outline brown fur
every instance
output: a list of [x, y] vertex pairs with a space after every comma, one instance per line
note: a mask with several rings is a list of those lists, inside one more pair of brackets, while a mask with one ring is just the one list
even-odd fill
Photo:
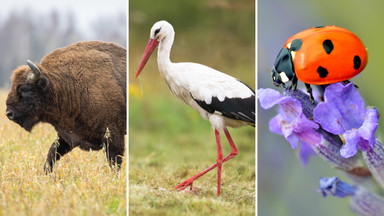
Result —
[[124, 138], [126, 131], [126, 50], [114, 44], [94, 41], [76, 43], [66, 47], [57, 49], [43, 58], [40, 64], [36, 64], [41, 72], [41, 77], [37, 82], [27, 78], [33, 71], [27, 66], [21, 66], [13, 72], [12, 81], [12, 86], [7, 99], [7, 113], [12, 112], [14, 121], [24, 128], [29, 131], [39, 122], [47, 122], [54, 126], [58, 133], [59, 139], [59, 146], [53, 143], [48, 153], [45, 169], [47, 173], [51, 171], [56, 160], [77, 146], [84, 150], [99, 150], [107, 140], [103, 137], [108, 127], [111, 135], [107, 157], [111, 163], [116, 163], [120, 166], [125, 147]]

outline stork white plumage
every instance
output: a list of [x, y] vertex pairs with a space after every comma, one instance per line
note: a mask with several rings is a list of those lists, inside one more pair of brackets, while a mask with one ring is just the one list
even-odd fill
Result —
[[[248, 125], [255, 126], [255, 94], [252, 89], [240, 81], [228, 75], [206, 66], [195, 63], [172, 63], [170, 60], [170, 53], [174, 38], [175, 33], [172, 25], [165, 21], [159, 21], [154, 24], [150, 32], [150, 38], [142, 58], [140, 65], [136, 74], [136, 78], [138, 77], [155, 48], [159, 44], [157, 60], [160, 73], [164, 79], [172, 93], [191, 107], [212, 124], [215, 132], [217, 147], [217, 159], [215, 164], [198, 174], [188, 179], [175, 187], [175, 189], [182, 190], [189, 186], [192, 191], [193, 181], [218, 166], [218, 182], [217, 193], [220, 197], [221, 173], [222, 163], [232, 158], [239, 153], [226, 127], [238, 127]], [[219, 131], [224, 131], [231, 147], [231, 153], [223, 159], [220, 141], [220, 135]]]

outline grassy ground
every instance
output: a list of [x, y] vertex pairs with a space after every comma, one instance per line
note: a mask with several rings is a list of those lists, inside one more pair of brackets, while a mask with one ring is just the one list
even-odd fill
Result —
[[44, 124], [38, 124], [30, 134], [4, 117], [5, 107], [6, 91], [2, 90], [0, 94], [0, 216], [5, 215], [127, 215], [126, 198], [126, 163], [127, 157], [125, 156], [121, 171], [116, 173], [109, 168], [104, 152], [87, 152], [77, 149], [64, 156], [56, 165], [53, 173], [46, 175], [43, 171], [43, 167], [49, 147], [56, 137], [56, 133], [50, 125]]
[[[186, 190], [182, 192], [178, 192], [171, 190], [178, 184], [201, 171], [216, 162], [216, 145], [213, 131], [209, 123], [201, 118], [195, 111], [183, 104], [176, 101], [169, 93], [165, 94], [159, 93], [153, 96], [142, 97], [140, 94], [130, 97], [130, 141], [129, 174], [130, 178], [129, 187], [129, 215], [254, 215], [255, 211], [255, 161], [254, 128], [250, 127], [229, 130], [239, 150], [239, 155], [223, 164], [222, 175], [221, 198], [216, 197], [217, 187], [217, 170], [215, 169], [195, 181], [193, 191]], [[224, 135], [221, 136], [224, 156], [230, 153], [230, 147]], [[132, 83], [130, 92], [137, 92]]]

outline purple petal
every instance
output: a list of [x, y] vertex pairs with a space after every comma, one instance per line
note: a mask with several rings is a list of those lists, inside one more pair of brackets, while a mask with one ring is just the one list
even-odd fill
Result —
[[280, 99], [284, 97], [281, 93], [275, 90], [271, 89], [262, 89], [262, 88], [257, 90], [257, 94], [260, 106], [264, 109], [269, 109], [275, 105], [280, 103]]
[[324, 130], [334, 134], [340, 134], [344, 133], [344, 128], [342, 124], [341, 117], [342, 119], [340, 112], [336, 109], [332, 109], [331, 105], [330, 105], [326, 103], [321, 103], [315, 108], [313, 117], [314, 121], [320, 124]]
[[291, 122], [292, 122], [302, 114], [302, 107], [299, 101], [296, 100], [291, 97], [284, 97], [279, 100], [279, 102], [280, 106], [278, 110], [279, 113], [286, 121]]
[[285, 122], [281, 116], [281, 115], [278, 114], [269, 121], [269, 130], [273, 133], [280, 134], [278, 135], [283, 135], [282, 129], [282, 125], [286, 124], [285, 123]]
[[301, 106], [302, 104], [303, 109], [302, 111], [304, 115], [308, 118], [313, 118], [313, 111], [315, 107], [316, 107], [318, 103], [316, 102], [310, 101], [309, 96], [308, 94], [303, 92], [299, 90], [296, 90], [294, 91], [288, 88], [287, 87], [284, 91], [284, 95], [287, 96], [289, 96], [300, 102]]
[[283, 119], [283, 118], [279, 113], [269, 121], [269, 130], [274, 133], [281, 135], [283, 135], [290, 144], [293, 149], [297, 148], [298, 142], [299, 144], [299, 139], [313, 146], [318, 144], [321, 142], [322, 136], [312, 128], [318, 129], [318, 125], [315, 123], [306, 119], [302, 113], [301, 118], [295, 119], [291, 124]]
[[295, 128], [295, 132], [298, 132], [305, 131], [310, 128], [313, 129], [318, 129], [319, 127], [319, 125], [314, 122], [307, 119], [304, 114], [300, 114], [295, 120], [292, 124]]
[[366, 113], [365, 116], [363, 125], [359, 128], [359, 133], [361, 137], [369, 142], [368, 146], [363, 145], [359, 145], [359, 149], [364, 151], [373, 148], [375, 143], [375, 138], [374, 134], [376, 130], [378, 127], [379, 116], [378, 111], [374, 108], [369, 108]]
[[354, 129], [347, 131], [343, 134], [345, 141], [345, 145], [341, 148], [340, 152], [343, 157], [348, 158], [356, 154], [358, 149], [363, 151], [367, 151], [374, 147], [375, 141], [376, 143], [374, 134], [378, 126], [379, 115], [376, 109], [372, 108], [367, 110], [364, 116], [364, 122], [358, 130]]
[[301, 160], [302, 166], [304, 166], [305, 167], [308, 163], [311, 156], [315, 156], [316, 154], [316, 153], [310, 145], [304, 142], [301, 142], [299, 154], [300, 162]]
[[303, 131], [297, 132], [295, 133], [298, 138], [302, 141], [308, 144], [313, 147], [317, 146], [317, 145], [321, 144], [323, 138], [321, 134], [320, 134], [312, 128], [309, 127], [305, 130], [301, 130]]
[[365, 107], [364, 102], [362, 98], [353, 83], [350, 83], [344, 86], [344, 85], [340, 83], [336, 83], [329, 86], [325, 89], [325, 100], [334, 105], [340, 112], [343, 116], [343, 123], [344, 127], [348, 130], [354, 128], [359, 128], [362, 124], [365, 111]]
[[364, 121], [364, 116], [365, 112], [364, 103], [362, 98], [357, 90], [353, 85], [353, 83], [350, 83], [344, 86], [344, 85], [340, 83], [336, 83], [328, 86], [325, 90], [324, 96], [325, 102], [320, 103], [318, 107], [314, 111], [314, 121], [319, 123], [325, 130], [334, 134], [341, 134], [345, 131], [354, 128], [360, 128]]
[[361, 150], [362, 151], [366, 151], [372, 148], [371, 145], [374, 145], [374, 143], [370, 144], [372, 143], [368, 142], [370, 141], [363, 138], [360, 135], [360, 138], [357, 144], [357, 149]]
[[357, 152], [357, 145], [359, 141], [360, 143], [360, 138], [359, 134], [357, 130], [350, 130], [343, 134], [345, 141], [345, 146], [344, 144], [340, 150], [340, 153], [342, 157], [347, 158], [354, 156]]
[[290, 125], [285, 125], [282, 129], [283, 134], [286, 139], [290, 144], [292, 148], [292, 149], [296, 149], [299, 141], [297, 137], [293, 132], [293, 127]]
[[321, 177], [320, 178], [320, 188], [317, 190], [322, 192], [323, 197], [327, 197], [326, 196], [328, 192], [335, 193], [336, 191], [336, 181], [338, 181], [338, 177], [325, 178]]
[[331, 194], [331, 195], [336, 197], [343, 198], [347, 196], [352, 196], [356, 193], [357, 189], [356, 187], [353, 187], [346, 183], [340, 180], [336, 177], [326, 178], [322, 178], [321, 176], [320, 181], [320, 187], [317, 192], [321, 192], [324, 198], [327, 194]]

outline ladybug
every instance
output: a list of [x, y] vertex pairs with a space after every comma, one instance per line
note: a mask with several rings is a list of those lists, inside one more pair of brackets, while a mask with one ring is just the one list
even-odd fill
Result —
[[334, 26], [320, 26], [307, 29], [292, 36], [288, 39], [278, 55], [276, 59], [271, 73], [273, 81], [276, 86], [282, 85], [285, 89], [285, 84], [291, 80], [291, 89], [296, 90], [297, 86], [297, 80], [304, 82], [311, 99], [314, 102], [310, 85], [326, 85], [343, 81], [347, 81], [361, 72], [365, 67], [367, 63], [367, 52], [365, 47], [361, 40], [353, 33], [346, 29]]

